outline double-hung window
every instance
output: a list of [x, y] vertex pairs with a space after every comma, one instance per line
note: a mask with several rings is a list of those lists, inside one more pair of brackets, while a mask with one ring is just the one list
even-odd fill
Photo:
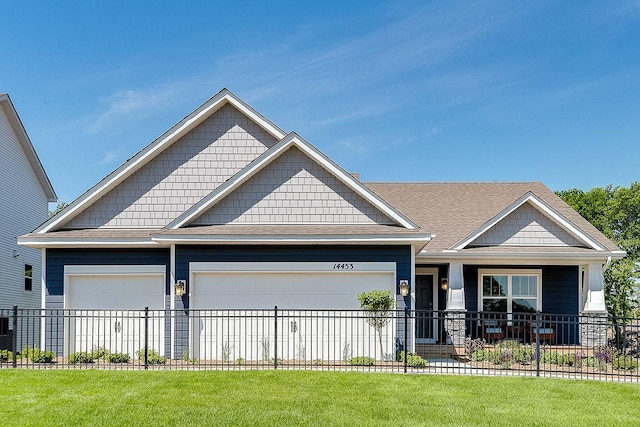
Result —
[[541, 270], [528, 270], [479, 269], [479, 309], [486, 312], [509, 313], [531, 313], [542, 309], [542, 275]]

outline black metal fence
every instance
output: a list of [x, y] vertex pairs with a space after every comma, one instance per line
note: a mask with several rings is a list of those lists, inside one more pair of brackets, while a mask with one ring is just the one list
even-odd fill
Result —
[[542, 313], [496, 313], [393, 310], [375, 314], [359, 310], [235, 310], [35, 310], [14, 308], [0, 311], [0, 368], [139, 369], [216, 369], [221, 370], [264, 369], [364, 370], [392, 372], [543, 376], [639, 381], [640, 319], [613, 319], [600, 316], [551, 315]]

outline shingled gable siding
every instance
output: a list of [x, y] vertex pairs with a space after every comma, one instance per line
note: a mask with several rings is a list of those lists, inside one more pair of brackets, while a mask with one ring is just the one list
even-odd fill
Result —
[[[169, 287], [170, 275], [170, 254], [169, 249], [46, 249], [46, 280], [47, 292], [45, 308], [55, 312], [64, 308], [64, 265], [162, 265], [166, 266], [165, 308], [170, 309]], [[58, 354], [63, 354], [64, 323], [61, 318], [53, 316], [46, 319], [46, 349], [54, 351]], [[165, 327], [165, 341], [166, 352], [170, 350], [170, 322], [168, 318]]]
[[[182, 279], [189, 280], [189, 262], [335, 262], [396, 262], [396, 281], [410, 278], [411, 270], [411, 248], [407, 246], [308, 246], [176, 246], [176, 280]], [[176, 314], [176, 343], [175, 354], [179, 355], [188, 347], [187, 320], [179, 310]], [[176, 309], [188, 308], [188, 297], [176, 298]], [[403, 297], [397, 296], [398, 307], [403, 309], [404, 305]], [[402, 331], [398, 330], [398, 336], [402, 336]], [[297, 307], [278, 307], [284, 309]]]
[[556, 223], [544, 215], [530, 204], [527, 202], [491, 228], [474, 242], [473, 245], [482, 246], [491, 245], [542, 246], [564, 246], [579, 247], [584, 245], [582, 244]]
[[196, 203], [268, 149], [277, 143], [275, 138], [230, 105], [226, 105], [111, 191], [67, 224], [65, 228], [125, 227], [163, 227]]
[[297, 148], [293, 147], [215, 206], [195, 221], [193, 225], [202, 225], [236, 223], [354, 223], [387, 224], [392, 223], [384, 214], [344, 184]]
[[[478, 311], [478, 269], [542, 269], [542, 306], [543, 312], [560, 316], [578, 316], [578, 266], [535, 266], [473, 265], [466, 265], [464, 269], [466, 306], [468, 311]], [[558, 344], [576, 344], [579, 338], [576, 328], [561, 327], [562, 333], [557, 336]], [[567, 317], [567, 321], [575, 321], [575, 317]]]

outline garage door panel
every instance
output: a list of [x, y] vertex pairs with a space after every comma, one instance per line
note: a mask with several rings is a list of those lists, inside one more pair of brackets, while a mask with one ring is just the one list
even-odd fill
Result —
[[[67, 354], [80, 351], [91, 351], [96, 348], [104, 348], [111, 352], [124, 353], [136, 358], [136, 352], [144, 347], [145, 313], [143, 309], [149, 306], [149, 347], [158, 352], [164, 352], [164, 302], [165, 278], [164, 274], [97, 274], [66, 274], [65, 291], [65, 308], [70, 310], [66, 325], [66, 341], [65, 350]], [[115, 271], [118, 267], [108, 266]]]
[[[192, 309], [191, 347], [193, 356], [205, 360], [234, 360], [241, 358], [248, 360], [267, 360], [277, 352], [279, 358], [311, 361], [316, 360], [341, 361], [347, 356], [368, 356], [380, 359], [392, 357], [394, 350], [395, 322], [391, 322], [383, 331], [383, 341], [386, 354], [381, 355], [375, 333], [361, 312], [357, 295], [362, 292], [374, 290], [389, 290], [393, 296], [395, 288], [395, 265], [393, 271], [248, 271], [242, 268], [235, 271], [194, 272], [191, 277], [190, 288], [190, 305]], [[332, 310], [332, 316], [324, 316], [317, 312], [315, 318], [308, 318], [309, 312], [300, 310]], [[279, 308], [277, 336], [273, 315], [274, 305]]]
[[340, 273], [299, 273], [295, 274], [279, 273], [200, 273], [194, 274], [191, 286], [191, 307], [198, 309], [231, 309], [236, 308], [265, 309], [275, 307], [309, 309], [359, 309], [357, 294], [366, 291], [381, 289], [394, 290], [394, 273]]

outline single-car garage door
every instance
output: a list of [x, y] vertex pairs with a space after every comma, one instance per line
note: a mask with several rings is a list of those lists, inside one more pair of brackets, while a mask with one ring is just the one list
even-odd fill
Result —
[[[204, 360], [267, 359], [278, 342], [278, 353], [286, 358], [323, 359], [341, 359], [346, 345], [351, 353], [373, 355], [375, 351], [375, 336], [361, 313], [352, 311], [360, 308], [357, 294], [373, 290], [388, 290], [394, 296], [396, 265], [392, 262], [366, 263], [190, 263], [190, 305], [193, 315], [191, 343], [193, 356]], [[394, 331], [392, 321], [386, 331], [385, 341], [392, 342]], [[274, 306], [278, 307], [277, 329], [272, 313]], [[387, 356], [378, 354], [378, 359]]]
[[103, 348], [113, 353], [126, 353], [133, 357], [145, 346], [144, 325], [145, 307], [149, 307], [148, 338], [149, 347], [158, 352], [164, 352], [164, 320], [162, 314], [164, 307], [165, 283], [165, 266], [104, 266], [65, 266], [65, 308], [70, 310], [66, 326], [65, 349], [67, 353], [82, 351], [89, 352], [96, 348]]

